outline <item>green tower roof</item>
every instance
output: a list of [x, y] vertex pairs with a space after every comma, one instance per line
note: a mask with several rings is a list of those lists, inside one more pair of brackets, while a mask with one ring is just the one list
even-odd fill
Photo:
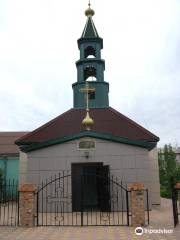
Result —
[[86, 24], [83, 31], [81, 38], [95, 38], [99, 37], [98, 33], [95, 26], [91, 16], [90, 15], [87, 19]]

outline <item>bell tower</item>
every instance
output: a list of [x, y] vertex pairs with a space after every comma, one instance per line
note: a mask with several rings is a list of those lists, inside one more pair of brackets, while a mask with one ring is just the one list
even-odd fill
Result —
[[109, 107], [109, 99], [108, 95], [109, 91], [109, 83], [105, 82], [104, 79], [105, 61], [101, 57], [101, 49], [103, 49], [103, 39], [99, 37], [98, 33], [95, 26], [92, 18], [95, 13], [91, 8], [89, 2], [89, 6], [85, 13], [87, 19], [82, 35], [80, 39], [78, 39], [78, 46], [80, 53], [80, 59], [76, 62], [77, 72], [77, 82], [72, 84], [73, 92], [73, 108], [86, 108], [86, 103], [84, 99], [84, 96], [80, 90], [80, 89], [84, 88], [87, 83], [92, 88], [96, 90], [89, 93], [89, 108], [105, 108]]

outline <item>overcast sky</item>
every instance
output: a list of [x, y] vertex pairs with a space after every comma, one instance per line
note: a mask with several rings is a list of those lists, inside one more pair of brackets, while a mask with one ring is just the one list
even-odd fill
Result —
[[[104, 48], [102, 52], [102, 57], [106, 62], [105, 80], [110, 83], [110, 105], [125, 115], [159, 136], [161, 140], [159, 146], [168, 143], [180, 145], [180, 0], [113, 0], [109, 1], [99, 0], [92, 0], [92, 7], [95, 11], [94, 21], [98, 32], [104, 41]], [[76, 72], [75, 61], [79, 59], [79, 53], [76, 40], [81, 36], [86, 20], [84, 11], [87, 7], [88, 0], [65, 1], [57, 0], [0, 0], [0, 122], [0, 131], [31, 131], [72, 107], [73, 103], [72, 83], [76, 82]]]

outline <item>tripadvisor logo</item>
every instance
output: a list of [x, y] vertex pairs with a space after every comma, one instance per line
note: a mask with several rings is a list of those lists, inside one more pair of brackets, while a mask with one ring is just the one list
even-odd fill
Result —
[[142, 227], [137, 227], [135, 230], [135, 234], [140, 236], [140, 234], [141, 236], [144, 232]]
[[173, 233], [173, 230], [171, 229], [164, 229], [166, 228], [160, 229], [144, 228], [144, 229], [141, 227], [136, 227], [135, 230], [135, 234], [141, 236], [139, 235], [148, 234], [169, 234]]

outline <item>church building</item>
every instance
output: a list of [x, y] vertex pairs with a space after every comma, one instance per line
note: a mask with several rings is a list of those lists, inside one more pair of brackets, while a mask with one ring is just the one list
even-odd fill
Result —
[[[77, 41], [80, 55], [79, 59], [76, 63], [77, 73], [77, 80], [72, 84], [73, 94], [73, 107], [44, 125], [20, 138], [16, 142], [20, 150], [20, 164], [19, 177], [20, 183], [31, 183], [39, 185], [47, 179], [51, 179], [51, 176], [61, 174], [70, 174], [72, 177], [72, 194], [78, 194], [78, 175], [89, 174], [89, 178], [86, 182], [86, 191], [84, 194], [84, 198], [91, 195], [91, 200], [95, 199], [96, 182], [93, 175], [101, 172], [106, 176], [112, 175], [121, 181], [124, 186], [128, 186], [129, 183], [142, 182], [149, 191], [150, 204], [160, 204], [160, 194], [159, 175], [157, 153], [157, 143], [160, 139], [155, 135], [135, 122], [114, 109], [109, 104], [109, 83], [105, 81], [104, 75], [105, 67], [105, 62], [101, 57], [101, 51], [103, 48], [103, 39], [100, 37], [93, 21], [94, 10], [90, 6], [85, 12], [87, 19], [84, 29], [81, 36]], [[96, 208], [96, 202], [91, 204]]]

